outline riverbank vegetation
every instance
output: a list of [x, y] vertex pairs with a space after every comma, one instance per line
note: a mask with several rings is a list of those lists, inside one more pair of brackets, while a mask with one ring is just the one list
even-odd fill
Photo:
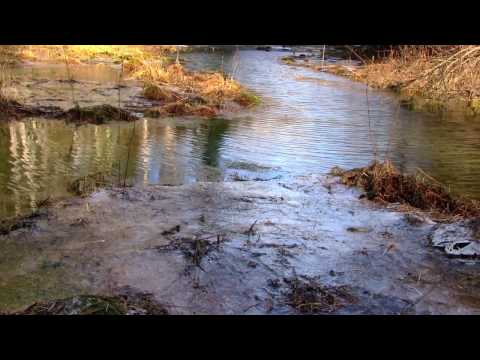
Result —
[[430, 176], [421, 171], [414, 175], [403, 174], [389, 161], [382, 162], [375, 162], [369, 166], [346, 171], [338, 168], [332, 169], [332, 174], [340, 177], [344, 185], [357, 186], [365, 190], [365, 194], [368, 199], [382, 202], [383, 203], [396, 203], [430, 212], [434, 217], [451, 218], [470, 218], [480, 216], [480, 202], [468, 199], [452, 193], [448, 188]]
[[476, 114], [480, 113], [480, 45], [457, 45], [453, 46], [435, 45], [422, 45], [420, 46], [397, 46], [385, 49], [376, 56], [368, 58], [353, 54], [362, 63], [358, 66], [352, 66], [333, 64], [327, 62], [323, 63], [309, 61], [309, 59], [290, 56], [282, 58], [283, 63], [290, 65], [307, 67], [317, 71], [323, 71], [350, 78], [354, 80], [363, 82], [375, 88], [393, 90], [401, 94], [406, 102], [415, 108], [420, 107], [426, 110], [446, 110], [466, 107]]
[[78, 64], [103, 61], [114, 62], [118, 63], [125, 61], [143, 59], [166, 56], [183, 50], [185, 48], [168, 45], [136, 46], [118, 45], [4, 45], [0, 47], [0, 62], [13, 64], [25, 61], [42, 62], [63, 63], [66, 61], [71, 64]]
[[[187, 47], [157, 45], [153, 46], [65, 45], [35, 45], [31, 46], [1, 46], [0, 52], [0, 106], [3, 114], [19, 117], [30, 115], [31, 109], [27, 111], [15, 100], [6, 96], [6, 88], [14, 92], [14, 87], [7, 84], [8, 67], [19, 66], [25, 61], [65, 64], [68, 79], [72, 84], [76, 81], [71, 74], [70, 68], [72, 64], [104, 64], [119, 68], [119, 82], [126, 79], [139, 81], [143, 87], [142, 95], [149, 100], [153, 100], [154, 104], [143, 112], [149, 117], [194, 115], [205, 117], [215, 117], [222, 111], [234, 111], [240, 108], [258, 105], [260, 101], [258, 97], [229, 76], [221, 72], [204, 72], [187, 70], [180, 59], [180, 52], [186, 51]], [[71, 120], [72, 115], [87, 113], [79, 109], [77, 103], [73, 108], [64, 114]], [[91, 116], [78, 116], [75, 120], [80, 122], [84, 119], [91, 123]], [[133, 116], [121, 116], [118, 120], [126, 119], [131, 120]], [[59, 108], [55, 110], [56, 115], [62, 113]], [[117, 114], [121, 109], [109, 112]], [[50, 106], [48, 113], [53, 112]]]
[[221, 110], [233, 103], [246, 107], [259, 104], [259, 97], [249, 92], [236, 81], [225, 74], [216, 72], [193, 72], [186, 69], [178, 62], [165, 66], [143, 62], [135, 70], [133, 76], [140, 79], [145, 83], [144, 96], [152, 100], [162, 101], [164, 105], [151, 110], [148, 114], [157, 116], [172, 115], [184, 115], [190, 113], [207, 116], [214, 116]]
[[453, 101], [463, 102], [477, 112], [480, 112], [480, 46], [474, 45], [459, 45], [457, 46], [405, 46], [392, 49], [386, 57], [377, 61], [370, 62], [351, 74], [354, 78], [375, 87], [393, 89], [409, 97], [419, 97], [446, 104]]

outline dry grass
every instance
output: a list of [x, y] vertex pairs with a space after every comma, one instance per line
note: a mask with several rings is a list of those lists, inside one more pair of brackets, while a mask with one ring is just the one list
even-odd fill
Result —
[[19, 96], [17, 90], [14, 85], [13, 77], [10, 70], [10, 65], [4, 62], [0, 62], [0, 120], [4, 120], [25, 113], [25, 115], [28, 115], [28, 111], [19, 103]]
[[22, 56], [22, 52], [25, 50], [25, 46], [15, 45], [0, 45], [0, 64], [10, 64], [8, 65], [14, 64], [19, 61], [19, 60]]
[[161, 45], [144, 46], [138, 45], [133, 46], [129, 45], [28, 45], [24, 46], [10, 46], [10, 51], [16, 48], [16, 57], [23, 60], [57, 62], [63, 62], [66, 60], [70, 63], [86, 63], [86, 62], [106, 60], [117, 62], [139, 60], [155, 57], [165, 56], [176, 51], [177, 46]]
[[0, 101], [12, 101], [18, 99], [18, 94], [14, 85], [13, 78], [10, 70], [8, 65], [0, 63]]
[[364, 189], [368, 199], [391, 203], [399, 203], [432, 212], [432, 215], [467, 218], [480, 216], [480, 203], [476, 201], [460, 197], [453, 194], [444, 186], [434, 179], [422, 172], [415, 175], [411, 175], [401, 174], [389, 160], [383, 163], [375, 162], [371, 165], [367, 167], [344, 171], [338, 168], [333, 170], [332, 174], [340, 176], [343, 183], [349, 186], [358, 186]]
[[[208, 117], [214, 117], [220, 111], [235, 103], [244, 107], [253, 106], [259, 104], [259, 98], [244, 88], [237, 82], [221, 73], [215, 72], [194, 72], [186, 70], [182, 65], [171, 56], [166, 56], [179, 51], [185, 51], [186, 47], [166, 46], [161, 45], [151, 46], [80, 45], [35, 45], [31, 46], [13, 46], [0, 48], [10, 58], [14, 57], [20, 60], [34, 60], [69, 64], [74, 63], [103, 62], [122, 64], [122, 71], [131, 77], [142, 81], [144, 85], [143, 95], [150, 100], [154, 100], [161, 103], [147, 112], [149, 116], [197, 115]], [[0, 91], [5, 87], [0, 83]]]
[[[282, 59], [285, 64], [310, 68], [319, 71], [323, 71], [350, 78], [354, 80], [364, 82], [375, 88], [396, 90], [409, 99], [420, 98], [432, 101], [435, 105], [443, 104], [444, 108], [462, 103], [480, 114], [480, 45], [463, 45], [449, 46], [437, 45], [425, 46], [401, 46], [393, 48], [383, 57], [367, 61], [362, 66], [353, 68], [341, 65], [323, 65], [316, 64], [290, 56]], [[434, 106], [433, 110], [440, 110], [441, 106]]]
[[194, 72], [186, 70], [180, 63], [167, 64], [163, 62], [152, 62], [144, 61], [136, 66], [132, 74], [136, 78], [142, 80], [145, 84], [143, 95], [150, 99], [166, 103], [160, 108], [155, 109], [159, 115], [170, 114], [184, 115], [189, 113], [198, 115], [213, 116], [229, 102], [234, 102], [245, 107], [259, 104], [259, 98], [245, 89], [237, 82], [221, 73], [203, 72]]
[[367, 64], [351, 74], [353, 78], [367, 83], [372, 86], [379, 88], [388, 88], [396, 90], [409, 97], [421, 97], [439, 101], [462, 100], [474, 108], [480, 109], [480, 45], [459, 45], [457, 46], [405, 46], [392, 50], [389, 55], [380, 61]]

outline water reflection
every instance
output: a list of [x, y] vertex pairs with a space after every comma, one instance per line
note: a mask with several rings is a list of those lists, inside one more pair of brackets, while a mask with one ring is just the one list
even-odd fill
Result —
[[[90, 125], [77, 127], [60, 122], [38, 119], [0, 124], [0, 218], [23, 213], [34, 207], [36, 202], [49, 197], [67, 196], [66, 185], [74, 178], [97, 172], [107, 172], [139, 185], [154, 184], [178, 184], [196, 181], [220, 181], [224, 179], [230, 164], [242, 162], [277, 168], [292, 174], [325, 172], [335, 165], [347, 167], [361, 166], [373, 160], [375, 147], [378, 157], [390, 156], [403, 170], [409, 171], [419, 167], [462, 192], [480, 198], [480, 185], [477, 180], [480, 175], [480, 122], [459, 117], [448, 118], [412, 112], [399, 107], [396, 97], [386, 92], [369, 91], [367, 106], [365, 86], [342, 78], [281, 65], [278, 61], [280, 54], [250, 51], [221, 54], [190, 54], [187, 63], [189, 67], [236, 69], [235, 76], [263, 97], [265, 105], [229, 120], [171, 119], [143, 119], [134, 124], [118, 123], [101, 126]], [[322, 81], [300, 81], [301, 76]]]
[[220, 151], [224, 142], [224, 138], [229, 128], [229, 124], [227, 121], [217, 120], [213, 120], [204, 126], [204, 130], [206, 133], [204, 145], [204, 150], [202, 154], [202, 159], [204, 164], [210, 166], [217, 167], [219, 164], [220, 155]]

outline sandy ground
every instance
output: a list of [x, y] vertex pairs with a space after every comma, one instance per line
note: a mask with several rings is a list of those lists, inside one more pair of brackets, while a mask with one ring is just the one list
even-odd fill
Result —
[[287, 297], [291, 278], [310, 279], [329, 287], [340, 287], [349, 293], [349, 301], [335, 308], [335, 314], [480, 314], [480, 265], [473, 260], [448, 258], [444, 252], [432, 247], [430, 239], [439, 226], [421, 215], [413, 218], [409, 215], [358, 199], [360, 192], [337, 183], [337, 179], [323, 176], [305, 176], [281, 180], [214, 183], [200, 183], [178, 186], [153, 186], [142, 190], [135, 188], [102, 190], [84, 198], [76, 198], [59, 203], [43, 212], [33, 227], [18, 230], [0, 237], [0, 311], [17, 310], [35, 301], [55, 299], [81, 294], [113, 294], [118, 289], [126, 286], [150, 293], [173, 314], [294, 314], [299, 311], [289, 304]]

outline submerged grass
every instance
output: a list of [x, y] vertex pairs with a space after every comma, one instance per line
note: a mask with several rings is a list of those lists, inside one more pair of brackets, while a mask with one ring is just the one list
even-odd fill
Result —
[[110, 181], [108, 175], [104, 173], [97, 173], [78, 178], [71, 182], [68, 186], [68, 191], [78, 196], [86, 196], [96, 191], [100, 188], [107, 186], [113, 186], [113, 181]]
[[430, 211], [435, 215], [451, 217], [452, 216], [465, 218], [476, 217], [480, 216], [480, 203], [474, 200], [468, 199], [455, 195], [443, 185], [434, 179], [422, 172], [415, 175], [401, 174], [389, 160], [382, 163], [376, 162], [367, 167], [354, 169], [346, 171], [338, 168], [332, 169], [332, 174], [340, 176], [344, 184], [350, 186], [357, 186], [363, 188], [366, 192], [366, 197], [371, 200], [376, 200], [389, 203], [399, 203], [423, 210]]

